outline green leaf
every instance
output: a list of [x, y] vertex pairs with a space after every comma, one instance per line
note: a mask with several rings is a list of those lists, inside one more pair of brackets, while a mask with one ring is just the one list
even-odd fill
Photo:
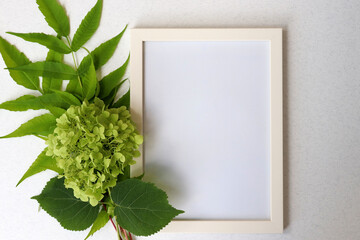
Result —
[[123, 171], [123, 174], [119, 174], [117, 178], [117, 182], [123, 181], [129, 179], [130, 179], [130, 165], [129, 165], [125, 167]]
[[68, 17], [66, 14], [65, 9], [56, 1], [58, 0], [36, 0], [40, 10], [45, 17], [45, 19], [50, 27], [52, 27], [59, 35], [64, 36], [68, 36], [70, 32], [70, 26]]
[[26, 65], [10, 68], [7, 69], [11, 70], [15, 70], [24, 72], [29, 74], [30, 75], [41, 76], [45, 77], [61, 79], [66, 80], [77, 80], [77, 74], [75, 70], [70, 66], [62, 63], [57, 62], [45, 61], [41, 61], [43, 62], [39, 62], [31, 63]]
[[84, 240], [88, 239], [91, 236], [97, 231], [104, 227], [109, 220], [109, 216], [106, 211], [103, 210], [102, 212], [101, 210], [97, 217], [91, 228], [89, 233]]
[[84, 230], [91, 226], [97, 217], [99, 212], [99, 206], [93, 207], [87, 202], [83, 202], [79, 199], [75, 198], [73, 194], [73, 190], [65, 188], [64, 183], [64, 178], [59, 179], [58, 177], [54, 177], [48, 182], [40, 195], [32, 197], [32, 199], [36, 199], [39, 203], [42, 209], [43, 209], [50, 215], [56, 219], [65, 229], [79, 231]]
[[29, 177], [41, 172], [47, 170], [47, 169], [52, 170], [60, 174], [64, 171], [56, 166], [56, 160], [50, 156], [47, 156], [46, 154], [47, 148], [45, 148], [42, 152], [32, 164], [28, 170], [25, 173], [17, 184], [16, 186], [17, 186], [22, 182]]
[[173, 218], [179, 214], [183, 213], [183, 211], [175, 209], [168, 203], [167, 196], [165, 192], [157, 188], [154, 184], [142, 182], [141, 180], [135, 179], [128, 179], [117, 184], [113, 189], [111, 193], [112, 198], [115, 204], [115, 211], [114, 211], [118, 224], [133, 234], [140, 236], [148, 236], [157, 232], [167, 225]]
[[63, 99], [62, 97], [55, 93], [51, 93], [49, 94], [45, 94], [41, 96], [37, 97], [39, 98], [41, 102], [45, 103], [48, 105], [65, 109], [67, 109], [72, 104], [70, 104]]
[[82, 96], [83, 92], [82, 88], [79, 82], [79, 80], [75, 81], [70, 81], [67, 86], [66, 88], [66, 92], [67, 92], [74, 95], [75, 96], [82, 100], [83, 100]]
[[[10, 68], [16, 67], [28, 64], [32, 62], [21, 52], [13, 45], [12, 45], [0, 36], [0, 52], [2, 56], [7, 67]], [[35, 90], [39, 90], [39, 79], [38, 77], [30, 76], [27, 74], [23, 72], [9, 70], [10, 75], [16, 83], [25, 87], [29, 89]]]
[[128, 26], [126, 26], [121, 33], [109, 40], [103, 43], [95, 49], [95, 50], [91, 52], [91, 55], [93, 59], [94, 65], [96, 70], [98, 69], [106, 63], [112, 56], [116, 49], [118, 44], [124, 33], [127, 27]]
[[127, 79], [124, 80], [118, 85], [114, 88], [113, 89], [108, 96], [102, 99], [107, 106], [112, 105], [118, 91], [121, 86]]
[[45, 94], [41, 96], [38, 97], [30, 95], [25, 95], [15, 100], [5, 102], [1, 104], [0, 103], [0, 108], [12, 111], [25, 111], [30, 109], [37, 110], [46, 108], [45, 104], [48, 106], [52, 106], [64, 109], [67, 109], [70, 105], [74, 104], [70, 104], [57, 94], [52, 93], [50, 94]]
[[81, 104], [81, 103], [75, 96], [70, 93], [61, 91], [53, 90], [57, 95], [61, 97], [64, 101], [71, 105], [73, 105], [80, 106]]
[[130, 107], [130, 88], [118, 101], [114, 103], [112, 107], [114, 108], [118, 108], [122, 106], [126, 106], [127, 109], [131, 108]]
[[119, 68], [112, 72], [106, 76], [99, 82], [100, 84], [100, 90], [99, 97], [102, 98], [103, 98], [109, 95], [112, 90], [119, 84], [123, 77], [125, 73], [129, 62], [130, 56], [129, 54], [129, 56], [123, 65]]
[[79, 50], [86, 42], [90, 39], [97, 29], [100, 23], [101, 14], [103, 1], [102, 0], [98, 0], [94, 7], [90, 10], [82, 21], [75, 34], [71, 45], [72, 50], [75, 51]]
[[66, 111], [65, 109], [64, 111], [64, 109], [52, 106], [46, 106], [46, 107], [50, 112], [53, 115], [57, 118], [58, 118], [63, 115]]
[[0, 138], [4, 138], [19, 137], [27, 135], [39, 135], [46, 136], [52, 133], [54, 129], [56, 126], [56, 119], [53, 115], [49, 114], [45, 114], [34, 118], [23, 124], [17, 129], [11, 133], [5, 136], [0, 137]]
[[42, 103], [39, 101], [38, 97], [36, 97], [32, 95], [25, 95], [15, 100], [8, 101], [1, 104], [0, 103], [0, 108], [12, 111], [25, 111], [30, 109], [37, 110], [42, 109], [43, 107]]
[[51, 114], [55, 116], [57, 118], [64, 114], [66, 111], [70, 106], [64, 99], [57, 94], [56, 93], [52, 93], [50, 94], [46, 94], [40, 97], [39, 98], [45, 109], [49, 110]]
[[83, 97], [88, 100], [92, 98], [95, 94], [96, 89], [97, 85], [97, 78], [96, 73], [93, 62], [91, 58], [84, 58], [85, 63], [83, 65], [86, 70], [80, 77], [81, 78], [83, 93]]
[[80, 65], [79, 65], [77, 70], [78, 74], [80, 77], [84, 75], [88, 69], [89, 67], [90, 62], [92, 61], [92, 56], [90, 55], [88, 55], [84, 57], [81, 62]]
[[66, 112], [66, 110], [62, 108], [56, 107], [46, 103], [47, 102], [42, 101], [42, 104], [43, 102], [45, 108], [50, 111], [50, 113], [56, 117], [57, 118], [58, 118]]
[[51, 35], [49, 35], [42, 33], [21, 33], [7, 32], [7, 33], [21, 38], [27, 41], [32, 42], [38, 43], [42, 45], [47, 47], [48, 49], [56, 51], [56, 52], [66, 54], [71, 52], [72, 51], [63, 41], [56, 37]]
[[136, 177], [132, 177], [136, 179], [142, 180], [145, 174], [144, 173]]
[[[46, 77], [43, 77], [42, 86], [45, 93], [48, 93], [52, 91], [50, 90], [61, 90], [63, 81], [62, 79], [58, 79]], [[58, 53], [50, 49], [47, 55], [46, 61], [59, 62], [61, 63], [63, 60], [63, 54]]]

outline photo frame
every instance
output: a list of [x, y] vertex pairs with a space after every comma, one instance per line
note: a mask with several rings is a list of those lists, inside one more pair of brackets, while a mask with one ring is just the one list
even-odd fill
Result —
[[283, 163], [282, 90], [282, 30], [275, 28], [267, 29], [131, 29], [130, 89], [131, 93], [130, 110], [134, 121], [145, 139], [144, 144], [141, 149], [142, 155], [131, 168], [131, 176], [139, 176], [145, 171], [147, 177], [155, 174], [160, 181], [170, 184], [158, 187], [165, 188], [169, 195], [169, 200], [178, 208], [185, 210], [185, 215], [174, 220], [161, 231], [168, 232], [264, 233], [281, 233], [283, 229]]

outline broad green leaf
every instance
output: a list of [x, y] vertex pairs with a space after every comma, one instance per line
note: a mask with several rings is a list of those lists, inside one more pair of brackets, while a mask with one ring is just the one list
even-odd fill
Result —
[[11, 133], [7, 135], [0, 137], [0, 138], [4, 138], [19, 137], [27, 135], [39, 135], [46, 136], [52, 133], [54, 129], [56, 126], [56, 119], [53, 115], [49, 114], [45, 114], [34, 118], [23, 124], [17, 129]]
[[68, 17], [63, 7], [59, 4], [57, 0], [36, 0], [40, 10], [45, 17], [45, 19], [50, 27], [52, 27], [59, 35], [64, 36], [68, 36], [70, 32], [70, 26]]
[[117, 178], [117, 182], [123, 181], [129, 179], [130, 179], [130, 165], [128, 166], [126, 166], [123, 171], [123, 174], [119, 174]]
[[[12, 45], [0, 36], [0, 52], [2, 56], [7, 67], [10, 68], [16, 67], [28, 64], [32, 62], [21, 52], [13, 45]], [[27, 74], [23, 72], [9, 70], [10, 75], [16, 83], [25, 87], [29, 89], [35, 90], [39, 90], [39, 79], [38, 77], [30, 76]]]
[[142, 180], [145, 174], [144, 173], [136, 177], [132, 177], [136, 179]]
[[130, 179], [120, 182], [114, 187], [111, 193], [112, 198], [115, 204], [115, 211], [114, 211], [118, 224], [133, 234], [140, 236], [148, 236], [157, 232], [167, 225], [173, 218], [179, 214], [183, 213], [183, 211], [173, 208], [168, 202], [167, 196], [165, 192], [157, 188], [154, 184], [142, 182], [141, 180], [135, 179]]
[[84, 64], [86, 71], [79, 77], [81, 78], [83, 93], [83, 97], [88, 100], [92, 98], [95, 94], [96, 89], [97, 85], [97, 79], [96, 72], [94, 67], [93, 62], [91, 58], [85, 58], [83, 59], [87, 62]]
[[56, 52], [66, 54], [71, 52], [71, 50], [63, 41], [56, 37], [51, 35], [49, 35], [42, 33], [22, 33], [6, 32], [9, 34], [14, 35], [23, 39], [27, 41], [38, 43], [42, 45], [47, 47], [48, 49], [56, 51]]
[[127, 109], [131, 108], [130, 107], [130, 90], [128, 90], [118, 101], [114, 103], [112, 107], [117, 108], [121, 107], [122, 106], [126, 106]]
[[[63, 80], [62, 79], [58, 79], [46, 77], [43, 77], [42, 82], [43, 91], [46, 93], [52, 92], [50, 91], [52, 90], [61, 90]], [[47, 55], [46, 61], [58, 62], [62, 62], [63, 60], [63, 54], [58, 53], [50, 49]]]
[[94, 222], [98, 215], [99, 211], [99, 206], [93, 207], [88, 202], [84, 202], [74, 196], [72, 189], [66, 189], [64, 185], [64, 178], [59, 179], [58, 177], [54, 177], [48, 182], [40, 195], [32, 197], [32, 199], [36, 199], [39, 203], [42, 209], [43, 209], [50, 215], [56, 219], [65, 229], [79, 231], [84, 230], [91, 226]]
[[88, 239], [91, 236], [97, 231], [104, 227], [109, 220], [109, 216], [106, 211], [103, 210], [102, 212], [101, 210], [97, 217], [91, 228], [89, 233], [84, 240]]
[[44, 108], [42, 104], [39, 100], [38, 97], [36, 97], [32, 95], [25, 95], [15, 100], [8, 101], [1, 104], [0, 103], [0, 108], [12, 111], [25, 111], [30, 109], [37, 110]]
[[71, 105], [73, 105], [80, 106], [81, 104], [81, 103], [75, 96], [70, 93], [66, 92], [53, 90], [57, 95], [61, 97], [64, 101]]
[[82, 21], [75, 34], [72, 41], [71, 46], [72, 50], [75, 51], [79, 50], [86, 42], [90, 39], [97, 29], [100, 23], [101, 14], [103, 1], [102, 0], [98, 0], [94, 7], [90, 10]]
[[11, 70], [15, 70], [24, 72], [30, 75], [41, 76], [45, 77], [61, 79], [66, 80], [77, 80], [77, 74], [75, 70], [70, 66], [63, 63], [47, 61], [41, 61], [43, 62], [39, 62], [31, 63], [26, 65], [10, 68], [8, 69]]
[[124, 80], [112, 90], [108, 96], [102, 99], [107, 106], [112, 105], [115, 97], [118, 91], [121, 86], [126, 80], [126, 79]]
[[109, 40], [103, 43], [99, 46], [93, 51], [92, 50], [91, 55], [93, 59], [94, 65], [96, 70], [98, 69], [106, 63], [112, 56], [116, 49], [119, 42], [125, 31], [127, 27], [128, 26], [126, 26], [121, 33]]
[[46, 154], [47, 148], [45, 148], [40, 154], [30, 167], [25, 173], [17, 184], [16, 186], [17, 186], [23, 181], [29, 177], [41, 172], [47, 170], [47, 169], [52, 170], [60, 174], [64, 171], [58, 167], [57, 168], [56, 161], [56, 160], [50, 156], [47, 156]]
[[100, 84], [100, 90], [99, 97], [102, 98], [103, 98], [109, 95], [112, 90], [119, 84], [123, 77], [126, 71], [129, 62], [130, 54], [129, 56], [123, 65], [119, 68], [112, 72], [106, 76], [99, 82]]

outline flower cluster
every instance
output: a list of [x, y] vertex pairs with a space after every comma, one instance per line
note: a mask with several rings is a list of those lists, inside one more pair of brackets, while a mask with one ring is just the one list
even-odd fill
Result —
[[96, 98], [93, 104], [85, 102], [80, 106], [71, 106], [62, 116], [57, 119], [57, 125], [53, 134], [49, 135], [47, 142], [48, 148], [47, 155], [55, 158], [58, 167], [64, 170], [65, 186], [74, 190], [75, 197], [79, 198], [83, 201], [89, 201], [91, 205], [96, 206], [103, 197], [108, 188], [115, 187], [118, 175], [123, 173], [125, 167], [136, 162], [132, 159], [140, 155], [138, 148], [143, 141], [143, 137], [138, 134], [134, 125], [130, 118], [130, 114], [126, 107], [114, 108], [106, 109], [102, 100]]

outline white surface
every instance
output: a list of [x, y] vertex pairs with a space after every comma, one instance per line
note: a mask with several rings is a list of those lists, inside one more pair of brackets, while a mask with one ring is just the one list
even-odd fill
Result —
[[[359, 81], [360, 43], [359, 14], [360, 4], [359, 0], [339, 1], [315, 0], [292, 1], [288, 0], [258, 1], [248, 0], [239, 1], [235, 0], [222, 1], [208, 0], [199, 1], [187, 0], [105, 0], [101, 25], [95, 36], [86, 44], [88, 49], [92, 50], [101, 42], [121, 31], [125, 24], [130, 23], [129, 27], [280, 27], [284, 28], [284, 82], [284, 105], [285, 143], [284, 161], [285, 227], [284, 234], [269, 235], [263, 234], [246, 235], [238, 234], [160, 234], [150, 237], [137, 239], [168, 240], [302, 240], [306, 239], [327, 240], [360, 240], [360, 201], [360, 160], [360, 89]], [[15, 189], [17, 182], [44, 146], [41, 140], [30, 137], [16, 139], [0, 140], [0, 188], [1, 192], [0, 207], [0, 240], [34, 239], [75, 240], [86, 238], [87, 232], [73, 232], [62, 230], [59, 224], [44, 212], [37, 213], [37, 203], [29, 197], [39, 193], [51, 175], [46, 173], [30, 178]], [[52, 33], [37, 8], [35, 1], [19, 0], [15, 1], [0, 1], [0, 34], [15, 44], [33, 60], [40, 60], [47, 53], [44, 48], [35, 44], [27, 43], [13, 36], [5, 36], [5, 31]], [[15, 98], [21, 94], [31, 92], [20, 87], [12, 82], [6, 71], [1, 70], [5, 67], [2, 60], [0, 60], [0, 102]], [[72, 35], [85, 14], [94, 5], [95, 0], [88, 1], [60, 0], [67, 7], [71, 20]], [[20, 124], [38, 113], [12, 113], [0, 109], [1, 135], [5, 134]], [[105, 74], [116, 68], [126, 59], [129, 47], [129, 34], [126, 33], [113, 60], [107, 64], [104, 70]], [[95, 234], [92, 239], [117, 239], [110, 223], [100, 232]]]
[[262, 41], [252, 42], [144, 42], [144, 104], [145, 108], [144, 129], [145, 142], [144, 151], [146, 180], [154, 182], [168, 193], [170, 202], [185, 212], [178, 219], [270, 219], [270, 164], [269, 137], [270, 122], [269, 109], [270, 53], [269, 42]]

